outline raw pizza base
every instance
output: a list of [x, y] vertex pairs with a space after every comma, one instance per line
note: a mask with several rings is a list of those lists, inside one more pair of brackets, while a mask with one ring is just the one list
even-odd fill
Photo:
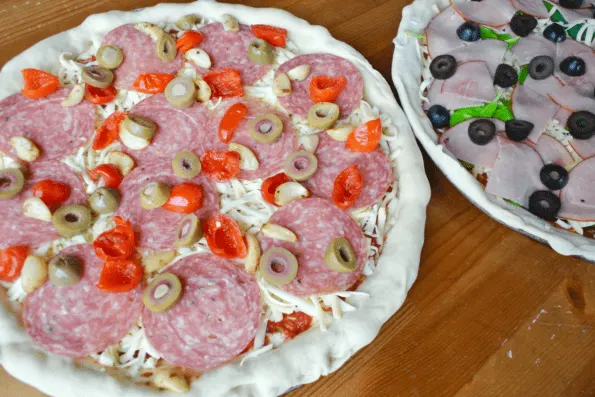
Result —
[[[401, 306], [417, 275], [421, 249], [424, 239], [425, 212], [430, 193], [421, 155], [407, 121], [384, 78], [353, 48], [334, 39], [325, 28], [313, 25], [284, 11], [276, 9], [259, 9], [238, 5], [221, 4], [204, 0], [189, 4], [161, 4], [151, 8], [130, 12], [114, 11], [89, 17], [80, 26], [49, 38], [35, 45], [7, 63], [0, 73], [3, 84], [0, 88], [0, 100], [22, 88], [21, 69], [31, 66], [57, 73], [59, 55], [64, 52], [80, 53], [87, 49], [91, 41], [100, 42], [103, 35], [119, 25], [138, 22], [172, 22], [187, 14], [194, 13], [206, 18], [219, 19], [222, 14], [236, 15], [243, 24], [261, 23], [282, 26], [289, 30], [291, 38], [300, 48], [301, 53], [324, 52], [339, 55], [353, 62], [363, 74], [365, 85], [365, 97], [383, 113], [390, 116], [399, 133], [394, 146], [399, 152], [396, 169], [399, 180], [399, 194], [394, 212], [387, 214], [395, 224], [388, 235], [375, 272], [358, 289], [370, 293], [370, 298], [363, 301], [356, 311], [347, 313], [340, 321], [334, 321], [326, 332], [314, 329], [275, 349], [245, 362], [241, 367], [239, 360], [204, 374], [192, 384], [187, 396], [273, 396], [281, 394], [295, 386], [311, 382], [336, 370], [360, 349], [374, 339], [382, 326]], [[64, 397], [79, 397], [83, 389], [86, 397], [100, 397], [122, 395], [129, 397], [163, 396], [161, 392], [76, 365], [71, 360], [47, 354], [34, 346], [4, 299], [0, 298], [6, 306], [0, 310], [0, 363], [8, 373], [50, 395]]]
[[419, 93], [423, 64], [416, 38], [404, 32], [409, 31], [423, 34], [425, 27], [436, 14], [435, 9], [436, 5], [441, 11], [450, 4], [450, 0], [415, 0], [412, 4], [404, 8], [398, 34], [394, 41], [395, 45], [392, 68], [392, 75], [401, 103], [416, 136], [432, 159], [445, 175], [473, 204], [496, 220], [521, 233], [546, 244], [562, 255], [577, 256], [595, 262], [595, 241], [554, 227], [549, 223], [534, 216], [527, 211], [508, 203], [501, 199], [487, 194], [473, 176], [452, 156], [444, 151], [444, 147], [438, 143], [438, 137], [424, 111]]

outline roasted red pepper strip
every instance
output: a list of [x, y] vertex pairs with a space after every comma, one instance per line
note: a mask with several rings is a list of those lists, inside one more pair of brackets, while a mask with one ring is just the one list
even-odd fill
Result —
[[312, 317], [300, 311], [289, 314], [283, 314], [282, 320], [278, 322], [273, 322], [269, 321], [267, 325], [267, 333], [283, 332], [287, 338], [292, 339], [301, 333], [307, 331], [311, 327], [312, 321]]
[[143, 277], [143, 267], [135, 261], [130, 259], [116, 260], [111, 260], [111, 259], [104, 262], [102, 270], [97, 287], [100, 290], [111, 293], [119, 293], [128, 292], [136, 288], [140, 283]]
[[49, 179], [38, 181], [33, 187], [33, 196], [42, 200], [47, 206], [51, 208], [64, 202], [70, 197], [71, 191], [71, 187], [67, 184]]
[[345, 169], [336, 177], [332, 193], [332, 197], [333, 201], [337, 207], [344, 209], [348, 208], [354, 205], [362, 190], [363, 186], [363, 179], [358, 169], [357, 165], [355, 165]]
[[268, 25], [258, 24], [256, 25], [252, 25], [251, 29], [254, 35], [258, 38], [262, 39], [266, 41], [270, 44], [277, 47], [286, 47], [287, 32], [288, 33], [286, 29], [276, 27]]
[[120, 123], [126, 118], [126, 113], [122, 112], [114, 112], [107, 118], [99, 128], [97, 132], [93, 141], [92, 148], [95, 150], [100, 150], [104, 149], [118, 139]]
[[378, 147], [382, 134], [382, 125], [380, 119], [375, 119], [367, 122], [357, 128], [349, 135], [345, 146], [352, 152], [372, 152]]
[[91, 86], [87, 84], [86, 87], [86, 99], [91, 103], [96, 105], [100, 105], [108, 103], [114, 100], [117, 93], [116, 89], [112, 86], [105, 88], [99, 88]]
[[202, 33], [194, 31], [187, 31], [177, 40], [176, 45], [177, 49], [181, 52], [184, 53], [200, 45], [204, 39], [204, 35]]
[[207, 150], [201, 157], [202, 172], [210, 178], [216, 181], [222, 182], [234, 178], [240, 171], [240, 155], [236, 152]]
[[248, 110], [247, 106], [242, 103], [236, 103], [229, 108], [226, 112], [221, 121], [219, 125], [219, 136], [220, 140], [224, 143], [229, 143], [231, 140], [236, 129], [241, 121], [245, 116]]
[[186, 182], [179, 185], [174, 186], [171, 190], [169, 198], [162, 206], [163, 209], [171, 212], [187, 214], [192, 213], [202, 208], [204, 194], [201, 186], [190, 182]]
[[166, 87], [170, 81], [176, 77], [172, 74], [156, 73], [148, 73], [146, 74], [140, 74], [134, 82], [133, 85], [136, 91], [143, 93], [150, 94], [156, 94], [164, 92]]
[[120, 260], [127, 259], [133, 254], [135, 246], [135, 235], [133, 230], [129, 221], [125, 221], [121, 218], [117, 216], [114, 219], [116, 227], [101, 234], [93, 242], [93, 246], [97, 257], [103, 260]]
[[208, 84], [211, 89], [213, 98], [219, 98], [240, 97], [244, 96], [244, 91], [241, 79], [240, 71], [232, 68], [226, 68], [209, 72], [203, 75], [203, 80]]
[[35, 69], [23, 69], [21, 72], [24, 79], [24, 86], [21, 91], [22, 95], [30, 99], [37, 99], [46, 97], [56, 91], [59, 87], [60, 83], [58, 77], [44, 71]]
[[284, 183], [292, 181], [292, 179], [284, 173], [279, 173], [264, 180], [261, 186], [261, 193], [264, 200], [271, 204], [276, 205], [274, 199], [275, 193], [277, 188]]
[[88, 171], [89, 176], [93, 182], [97, 183], [101, 183], [101, 186], [112, 188], [116, 188], [122, 183], [123, 177], [120, 171], [115, 165], [111, 164], [102, 164], [93, 169]]
[[26, 246], [11, 246], [0, 251], [0, 281], [11, 282], [15, 280], [19, 277], [24, 264], [25, 260], [29, 253], [29, 248]]
[[338, 77], [320, 76], [313, 76], [310, 82], [310, 97], [314, 103], [327, 102], [335, 102], [347, 84], [347, 79], [343, 76]]
[[247, 254], [247, 248], [238, 225], [231, 217], [222, 214], [218, 214], [206, 220], [205, 227], [205, 236], [209, 247], [215, 256], [227, 258], [244, 258]]

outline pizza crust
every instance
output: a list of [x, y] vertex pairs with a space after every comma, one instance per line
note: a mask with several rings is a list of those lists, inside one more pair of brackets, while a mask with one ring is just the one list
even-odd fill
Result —
[[[0, 99], [20, 90], [23, 82], [19, 71], [26, 67], [34, 67], [57, 72], [59, 55], [64, 52], [81, 53], [93, 42], [99, 42], [108, 31], [122, 24], [144, 21], [153, 22], [174, 21], [187, 14], [195, 13], [207, 18], [216, 19], [227, 13], [238, 16], [245, 24], [262, 23], [282, 26], [290, 31], [291, 38], [304, 53], [325, 52], [339, 55], [353, 62], [362, 73], [365, 83], [365, 97], [385, 114], [390, 116], [399, 133], [392, 145], [399, 153], [396, 161], [399, 181], [399, 194], [396, 205], [388, 217], [395, 225], [389, 233], [375, 273], [364, 281], [359, 290], [370, 293], [370, 299], [355, 302], [359, 310], [346, 313], [342, 319], [331, 324], [326, 332], [313, 329], [271, 351], [240, 364], [239, 360], [204, 374], [200, 379], [192, 384], [188, 396], [274, 396], [284, 393], [295, 386], [311, 382], [338, 369], [356, 352], [375, 338], [381, 327], [401, 306], [417, 275], [420, 253], [424, 238], [425, 212], [430, 193], [421, 155], [404, 114], [398, 106], [387, 82], [358, 52], [346, 44], [333, 39], [325, 28], [313, 25], [284, 11], [276, 9], [259, 9], [238, 5], [222, 4], [204, 0], [186, 5], [166, 4], [132, 12], [114, 11], [89, 17], [80, 26], [42, 41], [7, 63], [0, 73], [4, 85], [0, 89]], [[71, 360], [44, 353], [32, 343], [24, 330], [19, 326], [13, 313], [6, 307], [0, 314], [0, 363], [10, 374], [50, 395], [64, 397], [78, 397], [83, 389], [87, 397], [102, 397], [106, 395], [124, 395], [132, 397], [162, 396], [161, 392], [108, 376], [100, 372], [76, 365]]]
[[579, 256], [590, 261], [595, 261], [595, 241], [554, 227], [549, 223], [532, 215], [527, 211], [508, 203], [503, 200], [487, 194], [473, 176], [454, 158], [443, 150], [443, 146], [438, 144], [438, 137], [424, 113], [419, 95], [419, 90], [423, 67], [422, 60], [416, 38], [404, 32], [409, 31], [423, 34], [425, 28], [433, 17], [437, 14], [436, 6], [441, 10], [450, 4], [449, 0], [416, 0], [409, 6], [404, 8], [398, 34], [394, 41], [395, 45], [392, 69], [393, 81], [397, 89], [404, 110], [415, 134], [431, 158], [453, 184], [473, 203], [491, 217], [517, 231], [548, 245], [557, 252], [563, 255]]

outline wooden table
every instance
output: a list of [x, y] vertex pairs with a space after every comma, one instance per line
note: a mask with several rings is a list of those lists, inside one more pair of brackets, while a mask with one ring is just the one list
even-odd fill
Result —
[[[492, 220], [473, 206], [451, 185], [429, 160], [426, 166], [434, 195], [428, 210], [427, 237], [418, 279], [402, 309], [385, 325], [377, 339], [359, 353], [337, 372], [293, 393], [292, 397], [311, 396], [450, 396], [465, 397], [490, 396], [595, 397], [595, 266], [580, 260], [559, 256], [547, 247], [518, 234]], [[274, 6], [283, 8], [316, 24], [325, 25], [335, 37], [352, 45], [366, 56], [377, 69], [390, 79], [392, 45], [406, 0], [255, 0], [242, 2], [257, 6]], [[66, 0], [3, 0], [0, 4], [0, 65], [41, 39], [80, 24], [87, 15], [114, 9], [133, 9], [154, 4], [161, 0], [102, 0], [88, 1]], [[0, 397], [36, 397], [42, 394], [13, 379], [0, 369]]]

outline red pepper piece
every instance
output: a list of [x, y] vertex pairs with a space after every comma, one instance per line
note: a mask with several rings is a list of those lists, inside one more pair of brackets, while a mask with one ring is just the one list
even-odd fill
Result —
[[163, 209], [172, 212], [186, 214], [192, 213], [203, 207], [203, 198], [204, 196], [202, 186], [192, 183], [187, 182], [174, 186], [171, 190], [169, 198], [162, 206]]
[[208, 219], [205, 224], [205, 236], [209, 247], [215, 256], [227, 258], [244, 258], [247, 254], [247, 248], [238, 225], [230, 216], [219, 214]]
[[0, 281], [10, 282], [14, 281], [19, 277], [24, 264], [25, 260], [29, 253], [29, 248], [26, 246], [11, 246], [0, 251]]
[[114, 100], [116, 96], [117, 92], [115, 87], [111, 86], [106, 88], [99, 88], [91, 86], [86, 83], [86, 99], [91, 103], [96, 105], [100, 105], [108, 103]]
[[213, 98], [221, 98], [240, 97], [244, 96], [244, 91], [241, 79], [240, 71], [232, 68], [226, 68], [209, 72], [203, 75], [203, 80], [208, 84], [211, 89]]
[[136, 91], [143, 93], [150, 94], [154, 94], [163, 93], [169, 82], [175, 78], [175, 76], [171, 74], [159, 73], [149, 73], [145, 74], [140, 74], [134, 82], [133, 85]]
[[347, 84], [347, 79], [343, 76], [336, 77], [322, 76], [313, 76], [310, 82], [310, 97], [314, 103], [325, 102], [334, 102], [338, 97], [346, 86]]
[[363, 179], [358, 169], [357, 165], [355, 165], [345, 169], [336, 177], [332, 193], [332, 197], [333, 201], [337, 207], [344, 209], [348, 208], [354, 205], [362, 190], [363, 186]]
[[119, 133], [120, 124], [126, 117], [126, 113], [122, 112], [114, 112], [108, 117], [98, 129], [93, 141], [92, 148], [95, 150], [101, 150], [105, 148], [114, 142], [118, 139]]
[[229, 143], [231, 140], [235, 131], [239, 125], [241, 121], [245, 116], [248, 110], [247, 106], [242, 103], [236, 103], [229, 108], [226, 112], [221, 121], [219, 127], [219, 136], [220, 140], [224, 143]]
[[24, 81], [24, 86], [20, 93], [30, 99], [38, 99], [46, 97], [59, 89], [60, 83], [58, 77], [44, 71], [36, 69], [24, 69], [21, 71]]
[[200, 45], [204, 39], [204, 35], [202, 33], [194, 31], [187, 31], [177, 40], [176, 45], [177, 49], [181, 52], [184, 53]]
[[292, 181], [292, 179], [284, 173], [279, 173], [264, 180], [261, 186], [261, 193], [264, 200], [271, 204], [276, 205], [274, 199], [275, 193], [277, 188], [284, 183]]
[[67, 184], [49, 179], [38, 181], [33, 187], [33, 196], [41, 199], [50, 209], [66, 201], [69, 197], [71, 193], [71, 187]]
[[103, 260], [120, 260], [127, 259], [133, 254], [135, 247], [135, 235], [133, 230], [129, 221], [125, 221], [121, 218], [117, 216], [114, 219], [116, 227], [101, 234], [93, 242], [93, 246], [97, 257]]
[[286, 43], [287, 35], [287, 30], [285, 29], [263, 24], [258, 24], [256, 25], [252, 25], [251, 29], [254, 35], [258, 38], [262, 39], [266, 41], [270, 44], [277, 47], [285, 47]]
[[278, 322], [273, 322], [269, 321], [267, 325], [267, 333], [283, 332], [287, 338], [292, 339], [301, 333], [307, 331], [311, 327], [312, 321], [312, 317], [300, 311], [289, 314], [283, 314], [282, 320]]
[[221, 151], [207, 150], [201, 157], [202, 172], [210, 178], [216, 181], [222, 182], [234, 178], [240, 171], [240, 157], [237, 152], [227, 151]]
[[111, 164], [102, 164], [93, 169], [88, 171], [89, 177], [96, 183], [101, 183], [102, 186], [110, 188], [116, 188], [122, 183], [123, 177], [120, 171], [115, 165]]
[[345, 146], [352, 152], [372, 152], [378, 147], [382, 134], [382, 125], [380, 119], [375, 119], [367, 122], [357, 128], [349, 135]]
[[126, 259], [122, 260], [108, 260], [104, 262], [97, 288], [103, 291], [111, 293], [119, 293], [128, 292], [136, 288], [140, 283], [143, 277], [143, 267], [134, 260]]

